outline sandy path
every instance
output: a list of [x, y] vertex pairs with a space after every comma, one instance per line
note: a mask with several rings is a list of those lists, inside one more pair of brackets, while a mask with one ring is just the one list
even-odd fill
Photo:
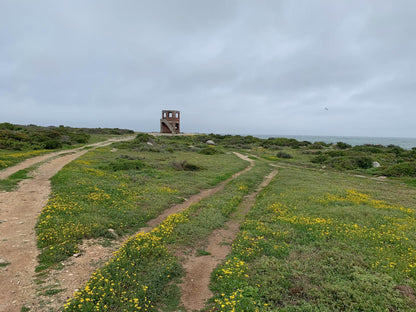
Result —
[[[25, 161], [12, 168], [2, 171], [2, 177], [6, 177], [16, 171], [26, 168], [40, 161], [48, 161], [38, 167], [33, 173], [33, 178], [21, 181], [16, 191], [0, 193], [0, 257], [11, 263], [7, 266], [0, 269], [0, 311], [21, 311], [22, 306], [29, 305], [35, 297], [36, 291], [33, 281], [38, 253], [36, 242], [35, 228], [37, 217], [46, 203], [51, 191], [49, 179], [54, 175], [64, 166], [89, 151], [87, 150], [77, 149], [69, 151], [53, 153]], [[107, 141], [89, 145], [94, 148], [111, 144], [118, 139], [112, 139]], [[124, 137], [117, 140], [129, 140], [134, 137]], [[55, 157], [60, 154], [65, 156]]]
[[242, 203], [236, 212], [232, 215], [232, 219], [227, 222], [223, 228], [214, 230], [208, 239], [208, 244], [205, 250], [211, 255], [203, 256], [192, 256], [186, 259], [184, 265], [186, 273], [182, 284], [180, 285], [182, 290], [182, 296], [181, 301], [187, 311], [200, 310], [204, 307], [206, 300], [212, 297], [212, 293], [209, 289], [210, 278], [212, 272], [218, 265], [231, 252], [231, 244], [234, 240], [239, 230], [240, 225], [245, 216], [253, 205], [258, 194], [262, 189], [268, 185], [278, 172], [277, 168], [267, 175], [254, 193], [245, 196]]

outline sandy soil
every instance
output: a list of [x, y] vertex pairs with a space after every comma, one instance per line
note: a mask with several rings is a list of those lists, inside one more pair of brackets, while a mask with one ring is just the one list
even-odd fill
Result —
[[[4, 178], [17, 171], [31, 166], [39, 162], [47, 161], [40, 165], [33, 173], [33, 178], [21, 181], [16, 191], [0, 193], [0, 258], [5, 260], [11, 264], [0, 269], [0, 283], [1, 287], [0, 298], [0, 311], [21, 311], [22, 306], [31, 306], [36, 296], [36, 286], [33, 282], [38, 253], [36, 245], [35, 225], [37, 217], [46, 203], [51, 190], [49, 179], [68, 163], [86, 153], [89, 150], [78, 149], [74, 150], [54, 153], [33, 158], [1, 172], [1, 177]], [[118, 139], [112, 139], [107, 141], [89, 145], [94, 148], [111, 144]], [[122, 140], [129, 140], [133, 137], [126, 137]]]

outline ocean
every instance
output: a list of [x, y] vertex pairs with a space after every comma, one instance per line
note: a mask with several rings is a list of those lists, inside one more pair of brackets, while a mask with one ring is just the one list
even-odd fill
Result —
[[383, 137], [369, 137], [347, 136], [320, 136], [298, 135], [253, 135], [253, 136], [264, 139], [281, 137], [286, 138], [292, 138], [301, 141], [317, 142], [319, 141], [327, 143], [333, 143], [342, 142], [347, 143], [353, 146], [357, 145], [370, 144], [378, 144], [386, 146], [389, 145], [396, 145], [409, 150], [416, 146], [416, 138], [399, 138], [395, 137], [391, 138]]

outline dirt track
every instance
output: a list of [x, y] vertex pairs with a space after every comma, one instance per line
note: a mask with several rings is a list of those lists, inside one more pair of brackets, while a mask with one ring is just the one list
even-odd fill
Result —
[[[111, 247], [106, 248], [94, 242], [86, 242], [80, 247], [83, 252], [81, 256], [69, 259], [63, 263], [65, 269], [51, 272], [45, 283], [51, 285], [57, 282], [64, 291], [56, 295], [52, 298], [41, 298], [37, 292], [34, 278], [38, 252], [36, 245], [35, 225], [37, 217], [46, 203], [51, 191], [49, 179], [59, 171], [65, 165], [89, 151], [82, 149], [59, 152], [32, 158], [4, 171], [0, 172], [0, 177], [5, 178], [17, 171], [31, 166], [40, 162], [44, 162], [33, 173], [33, 178], [22, 181], [15, 192], [0, 192], [0, 257], [8, 261], [10, 265], [0, 269], [0, 283], [2, 290], [0, 294], [0, 312], [9, 312], [20, 311], [23, 306], [30, 307], [32, 311], [47, 311], [58, 309], [75, 290], [88, 280], [94, 269], [110, 258], [114, 250], [123, 242], [124, 238]], [[229, 242], [233, 240], [238, 229], [239, 222], [233, 221], [227, 225], [227, 230], [218, 230], [211, 235], [207, 250], [213, 254], [211, 258], [200, 257], [198, 261], [207, 261], [195, 264], [193, 259], [189, 259], [185, 266], [188, 273], [184, 280], [182, 287], [184, 295], [183, 300], [185, 306], [190, 309], [198, 308], [209, 295], [208, 285], [211, 268], [227, 255], [229, 249], [222, 247], [220, 243]], [[228, 182], [252, 168], [254, 162], [244, 155], [234, 153], [239, 157], [250, 162], [248, 167], [212, 189], [204, 190], [190, 198], [182, 204], [176, 205], [165, 211], [158, 217], [148, 222], [148, 227], [140, 229], [147, 232], [158, 225], [169, 215], [180, 211], [222, 189]], [[240, 213], [250, 208], [256, 192], [244, 199], [245, 207]], [[112, 143], [115, 139], [91, 145], [95, 147], [105, 146]], [[195, 289], [202, 290], [195, 297]], [[41, 304], [42, 299], [51, 301]], [[198, 279], [198, 286], [194, 283]]]
[[[210, 254], [203, 256], [191, 256], [186, 259], [184, 265], [186, 275], [181, 285], [182, 293], [182, 303], [187, 311], [203, 310], [206, 300], [212, 297], [212, 293], [209, 289], [210, 278], [212, 272], [219, 264], [231, 251], [231, 243], [234, 241], [239, 230], [240, 224], [254, 203], [256, 197], [261, 190], [270, 183], [270, 182], [278, 172], [277, 168], [265, 177], [256, 191], [244, 197], [243, 201], [236, 212], [232, 216], [231, 220], [226, 223], [223, 228], [215, 230], [208, 238], [208, 244], [205, 250]], [[254, 162], [247, 158], [246, 160]]]
[[[46, 161], [33, 172], [33, 178], [21, 181], [16, 191], [0, 193], [0, 257], [11, 264], [0, 269], [0, 283], [1, 287], [0, 296], [0, 311], [21, 311], [22, 305], [30, 306], [35, 298], [36, 290], [33, 281], [38, 253], [36, 245], [35, 225], [37, 217], [46, 203], [51, 190], [49, 179], [54, 175], [64, 166], [88, 151], [81, 148], [76, 150], [59, 152], [32, 158], [1, 172], [0, 175], [3, 179], [17, 171], [31, 166], [37, 163]], [[112, 139], [107, 141], [89, 145], [94, 148], [111, 144], [118, 139]], [[120, 140], [129, 140], [133, 137], [125, 138]]]

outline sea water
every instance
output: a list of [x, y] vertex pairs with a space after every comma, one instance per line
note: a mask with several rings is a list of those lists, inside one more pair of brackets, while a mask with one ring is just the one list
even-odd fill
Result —
[[416, 138], [406, 138], [390, 137], [392, 138], [384, 137], [369, 137], [347, 136], [320, 136], [298, 135], [253, 135], [256, 137], [264, 139], [271, 138], [276, 138], [280, 137], [285, 138], [291, 138], [295, 139], [299, 141], [320, 142], [331, 143], [343, 142], [349, 144], [353, 146], [358, 145], [371, 144], [375, 145], [379, 144], [384, 146], [393, 145], [399, 146], [405, 149], [411, 149], [416, 146]]

